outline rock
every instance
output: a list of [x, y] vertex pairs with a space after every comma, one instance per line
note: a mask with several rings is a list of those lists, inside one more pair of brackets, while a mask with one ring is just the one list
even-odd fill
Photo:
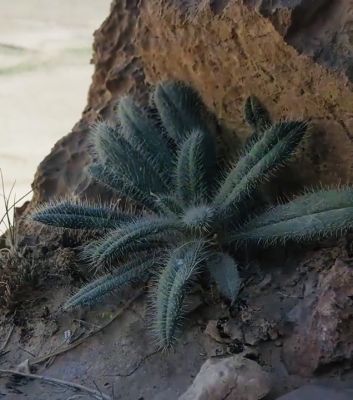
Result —
[[244, 345], [243, 348], [243, 350], [240, 355], [246, 358], [253, 360], [257, 360], [259, 357], [259, 352], [256, 347], [248, 346]]
[[254, 361], [238, 356], [223, 358], [215, 358], [207, 360], [201, 368], [193, 383], [189, 388], [178, 400], [222, 400], [226, 398], [228, 400], [258, 400], [263, 398], [269, 392], [271, 387], [269, 375]]
[[224, 339], [220, 334], [220, 332], [218, 328], [218, 321], [216, 320], [210, 320], [207, 324], [205, 331], [206, 336], [207, 335], [214, 340], [220, 343], [228, 343], [230, 342], [229, 338], [225, 337]]
[[272, 275], [270, 274], [266, 274], [262, 281], [257, 285], [257, 289], [261, 291], [270, 285], [272, 281]]
[[245, 342], [246, 343], [252, 346], [257, 345], [261, 340], [261, 339], [258, 334], [257, 336], [252, 330], [249, 330], [244, 333]]
[[[246, 0], [246, 3], [253, 6], [263, 15], [269, 18], [277, 30], [289, 41], [290, 39], [288, 33], [295, 34], [293, 31], [298, 31], [303, 26], [308, 26], [313, 18], [318, 14], [319, 10], [323, 8], [328, 1], [329, 0], [318, 0], [314, 1], [300, 0], [279, 0], [270, 2], [266, 0]], [[300, 14], [302, 18], [298, 18]]]
[[223, 328], [223, 330], [224, 334], [228, 336], [232, 341], [236, 340], [242, 342], [243, 340], [243, 333], [239, 326], [233, 319], [229, 319], [228, 321], [224, 323]]
[[314, 385], [306, 385], [277, 399], [278, 400], [313, 400], [317, 399], [324, 400], [353, 400], [353, 389], [338, 389], [324, 386]]
[[[352, 127], [353, 90], [349, 79], [353, 79], [351, 35], [352, 13], [350, 2], [340, 2], [292, 0], [263, 1], [255, 0], [230, 0], [193, 2], [204, 6], [188, 20], [176, 5], [186, 3], [174, 0], [176, 7], [170, 6], [171, 0], [141, 2], [137, 0], [114, 0], [110, 14], [95, 34], [93, 61], [95, 68], [85, 110], [72, 132], [58, 142], [38, 168], [33, 184], [34, 196], [28, 211], [36, 204], [54, 197], [76, 194], [81, 197], [95, 197], [101, 193], [103, 197], [110, 195], [87, 176], [86, 168], [91, 162], [88, 150], [88, 126], [98, 118], [109, 118], [113, 116], [115, 103], [120, 96], [130, 93], [139, 101], [147, 102], [150, 85], [160, 80], [173, 78], [186, 81], [195, 87], [225, 128], [222, 134], [225, 141], [233, 147], [237, 142], [233, 130], [244, 141], [249, 132], [245, 125], [242, 113], [244, 99], [251, 93], [258, 96], [268, 107], [275, 117], [311, 118], [314, 127], [303, 152], [291, 168], [297, 169], [285, 175], [286, 186], [296, 183], [310, 184], [319, 180], [324, 184], [353, 181], [353, 154]], [[325, 67], [341, 72], [334, 73]]]
[[[353, 51], [351, 43], [352, 39], [351, 27], [352, 23], [352, 2], [334, 2], [327, 0], [280, 0], [274, 1], [260, 0], [257, 5], [259, 12], [268, 17], [272, 22], [275, 28], [284, 36], [287, 43], [294, 47], [301, 53], [311, 57], [315, 57], [315, 61], [333, 70], [337, 70], [346, 75], [348, 79], [352, 80], [352, 61]], [[338, 33], [337, 28], [339, 25], [341, 28]]]
[[271, 321], [264, 318], [254, 318], [243, 326], [244, 336], [245, 342], [251, 346], [256, 345], [263, 341], [274, 340], [278, 338], [278, 332], [277, 327], [275, 321]]
[[240, 328], [234, 320], [226, 318], [227, 319], [210, 320], [207, 325], [205, 330], [205, 334], [209, 336], [214, 340], [220, 343], [230, 343], [236, 340], [240, 342], [243, 341], [243, 334]]
[[292, 312], [292, 320], [296, 325], [294, 334], [285, 343], [283, 349], [283, 357], [289, 371], [300, 375], [309, 376], [320, 367], [334, 363], [352, 359], [353, 353], [353, 267], [337, 259], [335, 264], [325, 273], [320, 276], [315, 295], [306, 297], [302, 302], [298, 304]]
[[16, 367], [16, 371], [20, 373], [29, 374], [31, 373], [29, 360], [27, 359], [22, 362]]

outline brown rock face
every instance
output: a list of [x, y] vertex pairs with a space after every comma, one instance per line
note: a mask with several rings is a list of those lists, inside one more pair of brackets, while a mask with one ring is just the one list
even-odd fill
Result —
[[[88, 103], [81, 120], [70, 134], [57, 143], [50, 154], [39, 166], [34, 182], [34, 204], [50, 198], [74, 193], [88, 197], [101, 189], [91, 184], [84, 167], [91, 161], [88, 150], [88, 125], [98, 117], [112, 117], [114, 105], [121, 95], [131, 92], [138, 100], [146, 101], [150, 85], [160, 80], [173, 78], [186, 81], [199, 90], [205, 102], [226, 128], [225, 140], [234, 145], [235, 133], [243, 140], [247, 134], [242, 115], [243, 102], [247, 95], [255, 94], [267, 105], [275, 117], [312, 118], [314, 128], [293, 168], [295, 173], [287, 175], [286, 180], [304, 183], [317, 183], [319, 179], [324, 184], [353, 181], [353, 98], [350, 69], [350, 29], [353, 19], [351, 1], [334, 2], [305, 0], [245, 1], [179, 1], [197, 12], [188, 12], [189, 18], [175, 4], [167, 6], [164, 0], [121, 0], [112, 2], [111, 12], [95, 35], [93, 63], [95, 70], [88, 98]], [[328, 70], [326, 66], [342, 72], [338, 73]]]
[[297, 322], [296, 332], [286, 343], [283, 350], [284, 359], [290, 372], [309, 376], [319, 368], [333, 363], [351, 359], [353, 355], [353, 271], [352, 267], [339, 260], [337, 260], [331, 269], [320, 277], [315, 297], [309, 296], [296, 308]]
[[295, 48], [301, 53], [307, 55], [317, 63], [321, 64], [331, 69], [342, 72], [351, 80], [353, 79], [352, 70], [352, 61], [353, 51], [352, 44], [353, 36], [352, 29], [353, 7], [352, 1], [306, 0], [246, 0], [245, 3], [254, 7], [257, 11], [270, 20], [275, 28], [284, 38], [286, 42]]

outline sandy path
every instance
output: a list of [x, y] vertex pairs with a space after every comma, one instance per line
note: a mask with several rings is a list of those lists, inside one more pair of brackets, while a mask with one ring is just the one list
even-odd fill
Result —
[[[16, 179], [16, 196], [18, 197], [29, 190], [37, 165], [49, 152], [54, 143], [69, 131], [78, 119], [86, 103], [86, 96], [93, 68], [89, 63], [91, 55], [92, 34], [108, 13], [110, 0], [18, 0], [11, 2], [0, 0], [0, 162], [0, 167], [3, 172], [7, 190]], [[0, 216], [3, 212], [3, 205], [0, 201]]]

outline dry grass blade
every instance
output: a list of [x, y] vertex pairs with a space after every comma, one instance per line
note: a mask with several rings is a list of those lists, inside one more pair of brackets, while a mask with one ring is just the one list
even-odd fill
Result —
[[[1, 189], [2, 193], [1, 195], [3, 199], [5, 210], [4, 214], [0, 217], [0, 225], [4, 224], [7, 234], [9, 238], [10, 248], [12, 249], [16, 247], [17, 241], [16, 242], [17, 236], [16, 227], [14, 215], [16, 205], [32, 192], [32, 189], [16, 200], [15, 194], [13, 197], [13, 202], [11, 205], [11, 197], [13, 193], [16, 182], [16, 180], [12, 185], [8, 194], [6, 194], [5, 187], [4, 177], [1, 168], [0, 169]], [[13, 212], [12, 219], [10, 213], [12, 210], [12, 214]]]
[[82, 385], [71, 382], [58, 379], [35, 374], [24, 373], [9, 369], [0, 369], [0, 374], [7, 375], [19, 376], [27, 378], [40, 380], [48, 383], [74, 388], [72, 389], [83, 391], [89, 394], [94, 398], [98, 400], [112, 400], [110, 396], [103, 394], [100, 390], [99, 392], [95, 390]]

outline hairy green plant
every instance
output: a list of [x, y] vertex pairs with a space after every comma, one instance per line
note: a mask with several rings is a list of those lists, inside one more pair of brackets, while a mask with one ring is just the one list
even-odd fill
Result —
[[[263, 181], [271, 179], [277, 169], [289, 161], [307, 131], [307, 123], [303, 121], [284, 121], [273, 123], [267, 111], [255, 97], [249, 97], [245, 107], [246, 119], [253, 131], [251, 140], [244, 148], [240, 157], [222, 176], [218, 170], [214, 135], [207, 122], [212, 120], [198, 94], [187, 85], [176, 82], [167, 82], [158, 84], [153, 95], [153, 116], [136, 105], [130, 97], [122, 99], [118, 108], [119, 123], [115, 126], [102, 121], [92, 129], [92, 140], [97, 161], [89, 170], [92, 176], [125, 198], [139, 206], [140, 214], [133, 216], [118, 207], [63, 201], [42, 206], [32, 216], [33, 220], [49, 225], [74, 229], [99, 230], [103, 233], [100, 238], [86, 245], [83, 251], [83, 258], [93, 265], [111, 271], [79, 290], [65, 305], [65, 309], [85, 305], [93, 305], [113, 290], [120, 290], [133, 281], [145, 279], [151, 273], [156, 279], [153, 301], [153, 328], [161, 347], [171, 347], [180, 330], [185, 312], [186, 297], [191, 286], [198, 280], [200, 273], [206, 273], [217, 285], [222, 296], [232, 304], [236, 301], [241, 283], [237, 262], [233, 257], [239, 247], [250, 242], [260, 246], [276, 245], [319, 238], [344, 232], [353, 227], [353, 188], [322, 190], [305, 194], [285, 204], [280, 204], [260, 213], [257, 207]], [[161, 121], [156, 120], [157, 113]]]
[[271, 118], [266, 108], [262, 104], [257, 97], [253, 96], [249, 96], [245, 103], [244, 112], [246, 121], [250, 125], [253, 130], [253, 134], [250, 136], [250, 140], [255, 138], [257, 140], [260, 134], [270, 127], [272, 123]]

